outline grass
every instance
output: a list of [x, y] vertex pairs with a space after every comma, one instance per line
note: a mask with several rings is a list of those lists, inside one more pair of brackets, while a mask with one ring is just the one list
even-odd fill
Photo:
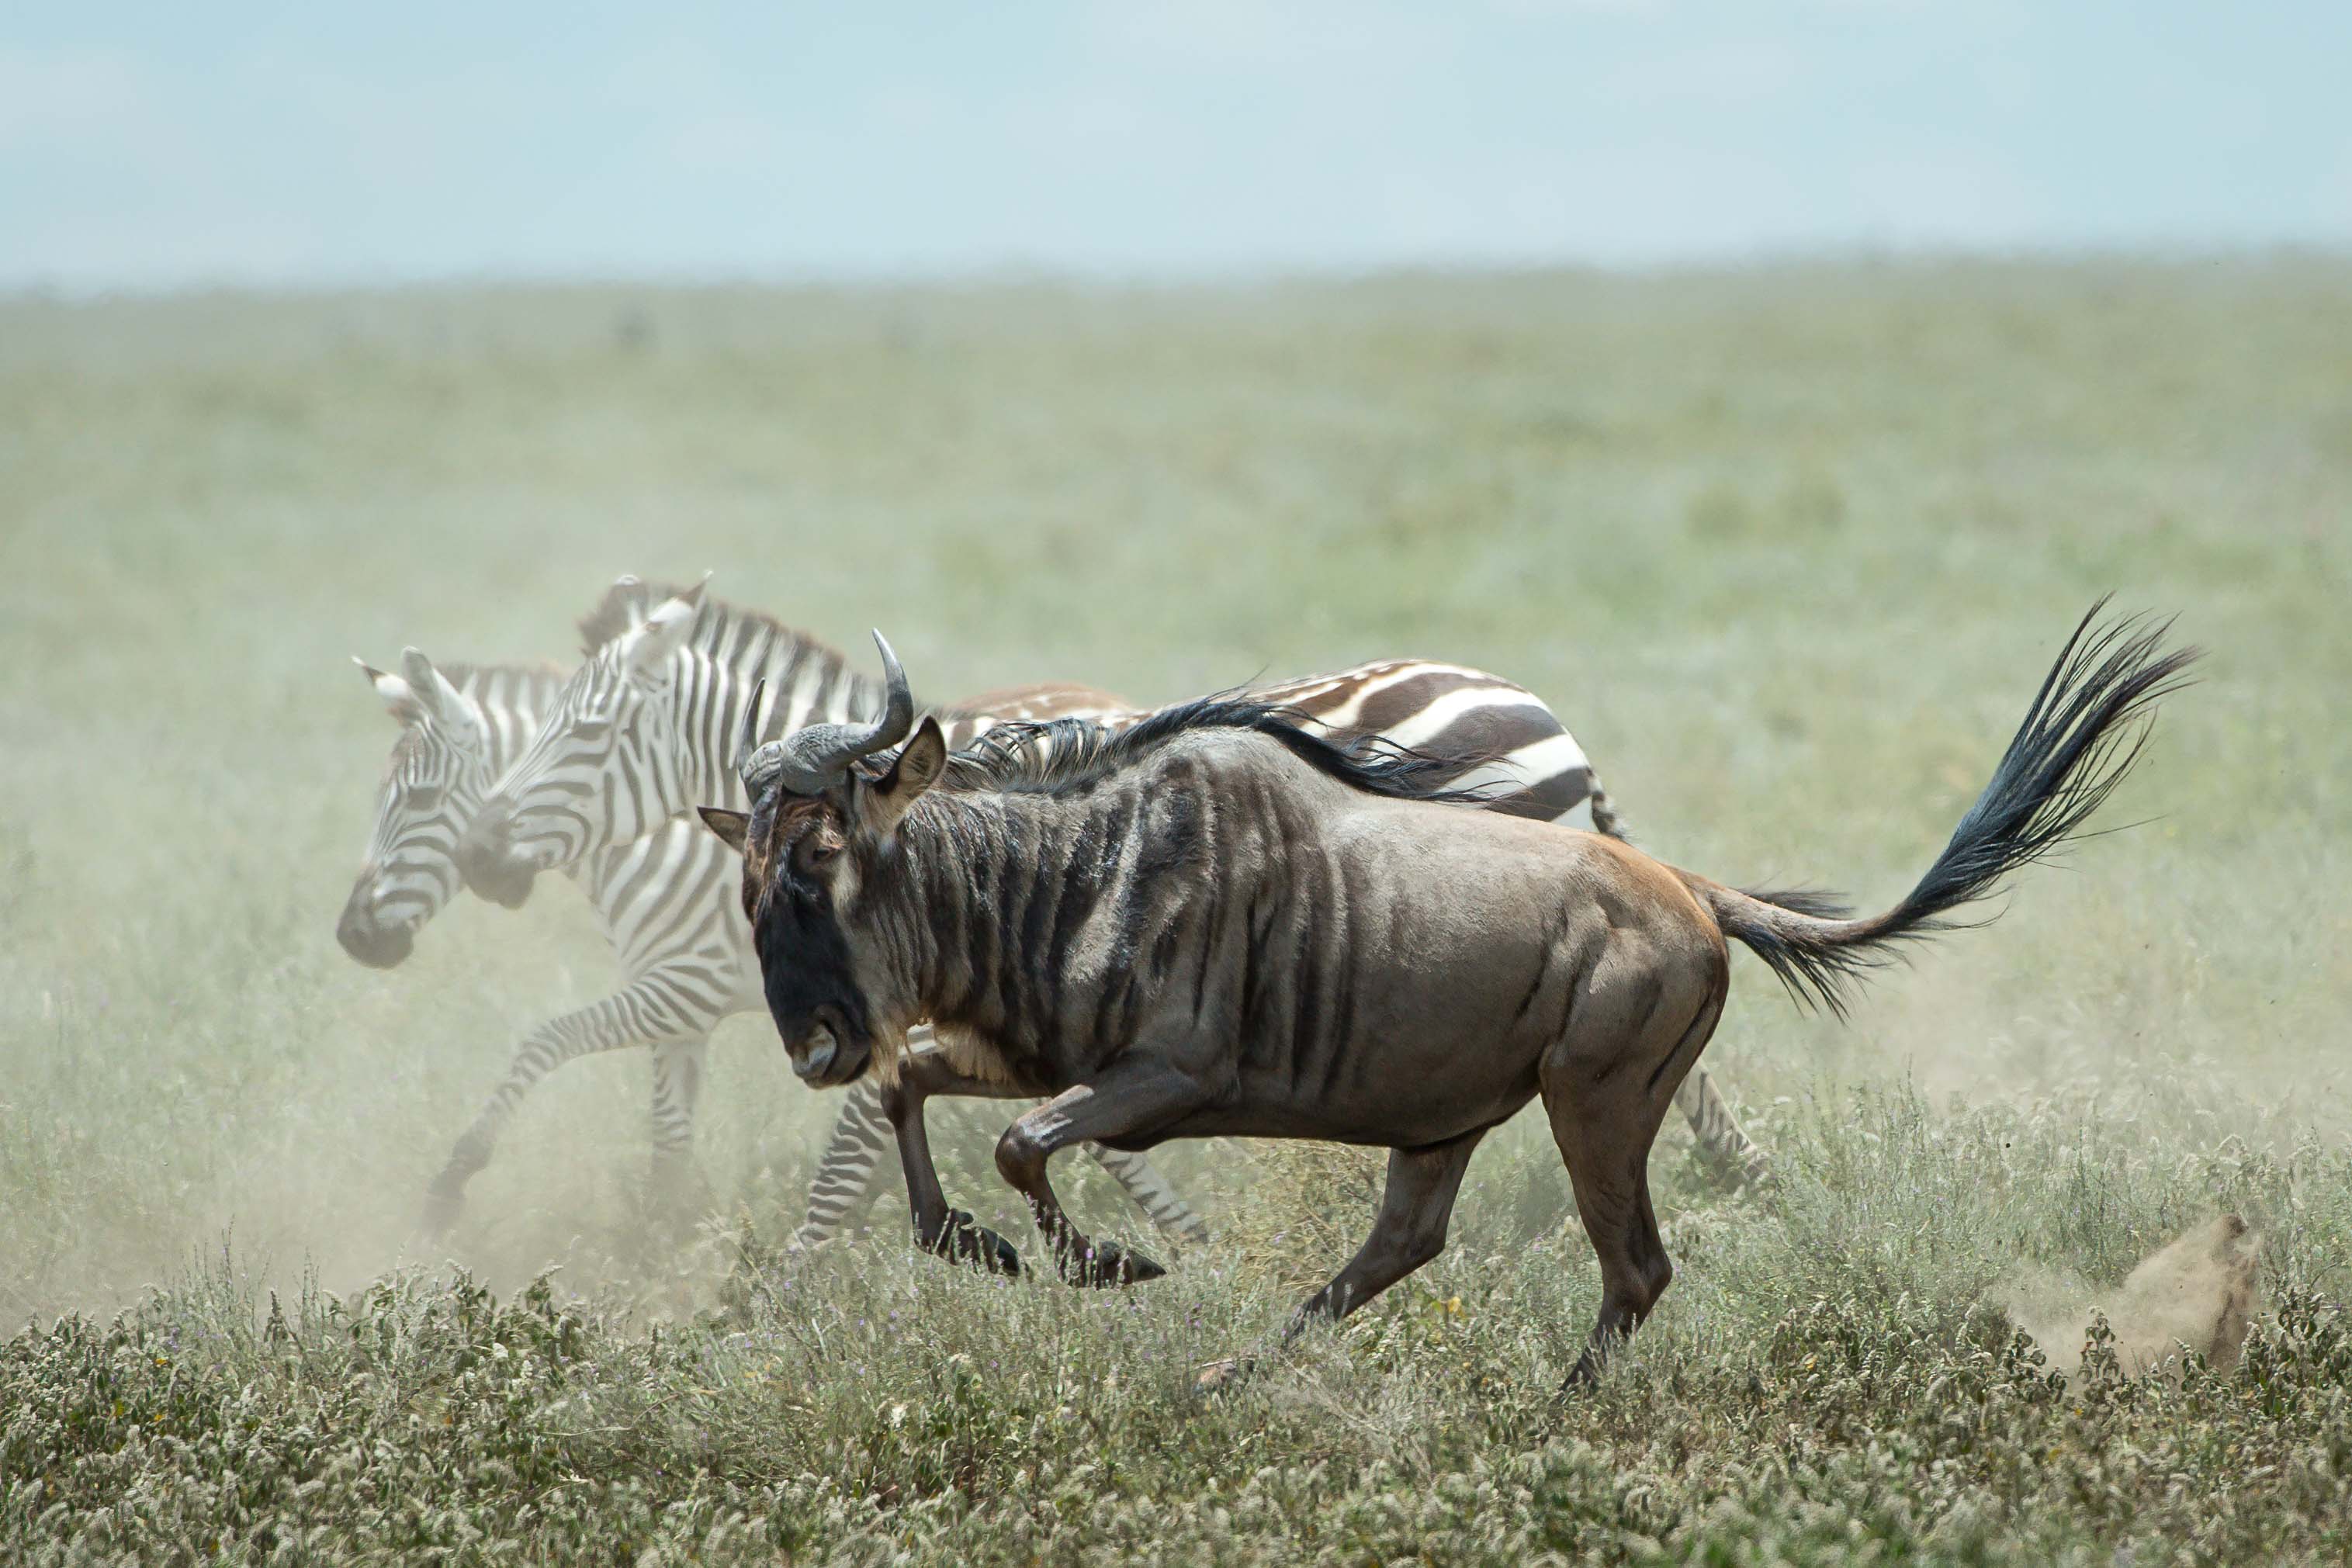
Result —
[[[1858, 267], [1658, 277], [1433, 277], [1201, 292], [524, 290], [0, 305], [0, 1312], [24, 1327], [0, 1357], [0, 1555], [33, 1561], [639, 1560], [950, 1561], [1846, 1561], [1871, 1554], [1975, 1562], [2338, 1560], [2352, 1548], [2352, 1197], [2345, 691], [2352, 683], [2352, 267], [2319, 258]], [[1261, 1384], [1206, 1406], [1182, 1393], [1192, 1367], [1266, 1334], [1370, 1217], [1350, 1161], [1222, 1145], [1165, 1152], [1225, 1239], [1124, 1297], [964, 1277], [912, 1254], [887, 1202], [868, 1239], [807, 1257], [782, 1249], [831, 1104], [794, 1084], [759, 1019], [721, 1030], [699, 1146], [714, 1216], [684, 1239], [648, 1226], [640, 1059], [571, 1067], [530, 1103], [446, 1249], [413, 1241], [421, 1191], [524, 1028], [613, 984], [586, 910], [557, 885], [520, 915], [460, 904], [392, 976], [359, 970], [332, 944], [390, 729], [344, 659], [564, 657], [569, 622], [617, 571], [682, 577], [711, 567], [718, 589], [853, 647], [878, 622], [930, 691], [1072, 676], [1150, 699], [1387, 653], [1434, 653], [1497, 668], [1552, 699], [1654, 852], [1725, 879], [1822, 881], [1883, 905], [1926, 863], [1990, 766], [2063, 632], [2097, 593], [2169, 612], [2211, 655], [2105, 821], [2139, 824], [2023, 877], [1997, 925], [1944, 938], [1876, 981], [1847, 1027], [1798, 1013], [1745, 958], [1710, 1061], [1784, 1173], [1770, 1201], [1728, 1197], [1691, 1168], [1677, 1130], [1654, 1162], [1677, 1280], [1629, 1362], [1582, 1404], [1552, 1404], [1598, 1289], [1541, 1128], [1516, 1123], [1479, 1155], [1447, 1256]], [[2021, 1267], [2116, 1281], [2164, 1239], [2224, 1207], [2262, 1228], [2267, 1309], [2242, 1365], [2168, 1384], [2087, 1372], [2070, 1393], [2016, 1346], [1992, 1302]], [[934, 1114], [950, 1190], [1026, 1242], [985, 1155], [997, 1111]], [[1132, 1228], [1097, 1178], [1073, 1172], [1083, 1209]]]

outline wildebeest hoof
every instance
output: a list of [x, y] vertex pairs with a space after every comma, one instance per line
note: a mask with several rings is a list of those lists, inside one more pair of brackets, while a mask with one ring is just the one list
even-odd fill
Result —
[[1085, 1288], [1108, 1288], [1146, 1281], [1164, 1276], [1166, 1270], [1146, 1256], [1127, 1250], [1111, 1242], [1097, 1242], [1076, 1259], [1066, 1257], [1060, 1261], [1063, 1277], [1070, 1284]]
[[1588, 1349], [1580, 1358], [1555, 1395], [1555, 1402], [1570, 1402], [1588, 1396], [1598, 1387], [1603, 1361]]
[[940, 1237], [926, 1243], [928, 1249], [954, 1262], [977, 1264], [991, 1273], [1018, 1277], [1023, 1270], [1018, 1251], [1002, 1235], [977, 1224], [971, 1213], [951, 1210]]
[[1226, 1392], [1255, 1375], [1259, 1370], [1260, 1357], [1243, 1355], [1208, 1364], [1195, 1376], [1194, 1394], [1205, 1397]]

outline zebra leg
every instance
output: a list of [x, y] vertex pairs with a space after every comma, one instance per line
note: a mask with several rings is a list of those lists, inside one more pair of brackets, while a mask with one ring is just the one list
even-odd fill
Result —
[[499, 1134], [530, 1089], [548, 1073], [580, 1056], [652, 1044], [708, 1032], [714, 1019], [689, 1015], [679, 1006], [676, 992], [655, 971], [612, 996], [541, 1024], [519, 1043], [504, 1080], [456, 1145], [447, 1162], [428, 1186], [424, 1221], [426, 1235], [436, 1239], [446, 1233], [461, 1211], [467, 1182], [488, 1163]]
[[860, 1079], [845, 1091], [843, 1103], [812, 1182], [805, 1218], [794, 1238], [795, 1247], [810, 1247], [843, 1233], [871, 1203], [877, 1173], [893, 1134], [891, 1119], [885, 1110], [883, 1090], [871, 1079]]
[[1163, 1232], [1189, 1244], [1207, 1241], [1210, 1232], [1204, 1219], [1181, 1198], [1163, 1176], [1140, 1154], [1113, 1150], [1091, 1142], [1083, 1146], [1101, 1168], [1114, 1178], [1152, 1223]]
[[1769, 1174], [1769, 1156], [1749, 1139], [1703, 1066], [1694, 1065], [1676, 1092], [1674, 1103], [1687, 1119], [1695, 1135], [1698, 1154], [1705, 1163], [1728, 1173], [1741, 1185], [1760, 1185]]
[[693, 1157], [694, 1117], [703, 1081], [708, 1036], [658, 1042], [654, 1046], [651, 1113], [652, 1155], [649, 1185], [656, 1204], [682, 1223], [695, 1206], [696, 1189], [702, 1186]]

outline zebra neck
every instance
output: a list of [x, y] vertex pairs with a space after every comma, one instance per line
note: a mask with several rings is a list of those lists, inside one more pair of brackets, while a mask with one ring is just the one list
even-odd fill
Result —
[[486, 739], [486, 773], [493, 780], [517, 758], [537, 735], [545, 713], [562, 689], [563, 679], [561, 673], [544, 665], [487, 665], [466, 668], [456, 684], [459, 691], [477, 708]]

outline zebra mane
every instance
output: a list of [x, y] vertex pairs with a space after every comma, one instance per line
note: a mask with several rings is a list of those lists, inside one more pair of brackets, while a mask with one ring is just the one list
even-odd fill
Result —
[[[843, 653], [813, 634], [782, 622], [771, 614], [705, 594], [688, 634], [688, 644], [710, 654], [716, 662], [741, 670], [782, 670], [770, 677], [788, 685], [804, 665], [814, 663], [832, 677], [846, 684], [853, 695], [853, 708], [863, 715], [880, 711], [884, 689], [879, 682], [855, 670]], [[692, 592], [696, 585], [646, 581], [625, 577], [614, 584], [578, 624], [584, 656], [593, 658], [610, 643], [642, 624], [652, 611], [668, 600]]]
[[461, 661], [436, 662], [435, 666], [458, 691], [488, 705], [509, 701], [518, 690], [544, 697], [559, 689], [568, 677], [568, 672], [550, 662], [478, 664]]
[[577, 624], [583, 656], [593, 656], [607, 643], [643, 623], [653, 606], [688, 591], [690, 585], [646, 582], [633, 577], [624, 577], [613, 584]]
[[1266, 736], [1319, 771], [1363, 792], [1385, 797], [1475, 804], [1484, 802], [1491, 787], [1451, 789], [1449, 781], [1496, 758], [1488, 755], [1439, 757], [1372, 736], [1339, 743], [1304, 727], [1314, 720], [1298, 709], [1225, 692], [1163, 708], [1124, 729], [1083, 718], [1001, 724], [948, 759], [943, 783], [951, 789], [1008, 793], [1055, 793], [1083, 788], [1130, 767], [1181, 736], [1208, 731], [1242, 730]]

